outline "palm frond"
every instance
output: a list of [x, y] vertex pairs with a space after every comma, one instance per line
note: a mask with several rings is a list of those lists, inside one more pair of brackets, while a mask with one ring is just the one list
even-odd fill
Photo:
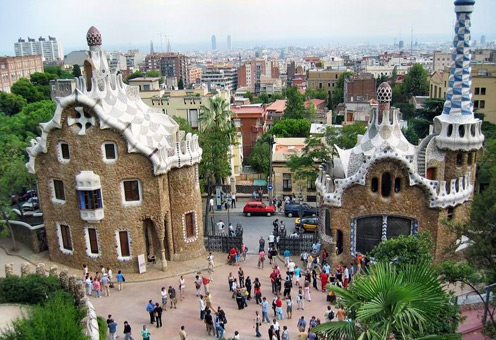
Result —
[[[327, 322], [317, 326], [312, 329], [317, 335], [320, 335], [328, 339], [353, 340], [358, 339], [358, 329], [353, 322]], [[368, 340], [368, 338], [364, 338], [364, 340]]]

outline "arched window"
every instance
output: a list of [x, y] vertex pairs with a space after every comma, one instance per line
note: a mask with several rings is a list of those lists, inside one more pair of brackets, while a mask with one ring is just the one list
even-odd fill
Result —
[[343, 251], [343, 242], [344, 236], [343, 238], [343, 233], [341, 230], [337, 230], [336, 233], [336, 255], [340, 255]]
[[400, 192], [401, 188], [401, 178], [397, 177], [396, 179], [395, 177], [394, 188], [394, 192], [396, 193]]
[[325, 222], [324, 220], [325, 226], [325, 234], [329, 236], [331, 236], [331, 216], [330, 211], [329, 209], [325, 209]]
[[378, 178], [374, 177], [373, 179], [372, 177], [371, 186], [371, 191], [375, 193], [376, 192], [378, 191]]
[[473, 161], [473, 154], [471, 151], [468, 155], [468, 157], [467, 161], [468, 165], [472, 165]]
[[391, 188], [391, 177], [390, 173], [387, 172], [382, 175], [381, 187], [381, 191], [382, 197], [388, 197], [390, 196]]

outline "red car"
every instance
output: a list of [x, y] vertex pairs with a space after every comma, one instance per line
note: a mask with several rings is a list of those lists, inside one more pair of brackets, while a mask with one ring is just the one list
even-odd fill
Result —
[[268, 206], [263, 203], [264, 202], [255, 201], [251, 201], [246, 204], [243, 209], [243, 213], [247, 216], [256, 215], [263, 215], [270, 216], [274, 214], [275, 212], [275, 207], [273, 206]]

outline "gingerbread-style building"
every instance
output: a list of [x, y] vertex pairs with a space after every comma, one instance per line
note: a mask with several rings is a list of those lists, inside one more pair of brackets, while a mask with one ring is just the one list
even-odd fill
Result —
[[204, 253], [200, 190], [198, 175], [198, 166], [202, 152], [196, 135], [185, 134], [175, 121], [158, 109], [150, 108], [141, 101], [137, 87], [124, 85], [120, 74], [111, 73], [101, 46], [102, 38], [95, 26], [87, 32], [88, 56], [84, 63], [84, 76], [77, 79], [77, 89], [69, 96], [57, 99], [57, 108], [51, 121], [41, 124], [42, 133], [27, 149], [29, 155], [28, 170], [37, 176], [41, 205], [43, 212], [51, 260], [75, 267], [87, 264], [91, 267], [102, 265], [129, 271], [138, 271], [137, 255], [154, 254], [165, 270], [168, 260], [184, 260]]
[[416, 234], [424, 229], [430, 231], [435, 243], [435, 257], [441, 259], [445, 247], [456, 241], [456, 236], [449, 232], [444, 222], [448, 220], [460, 221], [468, 218], [469, 206], [474, 191], [477, 151], [481, 149], [484, 138], [481, 132], [481, 121], [474, 118], [471, 88], [470, 67], [470, 17], [475, 0], [455, 0], [456, 21], [453, 60], [443, 113], [434, 119], [432, 133], [415, 146], [409, 143], [403, 135], [398, 119], [398, 110], [390, 106], [392, 91], [388, 83], [382, 83], [377, 90], [379, 107], [371, 111], [369, 125], [366, 132], [352, 149], [344, 150], [338, 148], [339, 156], [322, 165], [316, 184], [319, 195], [321, 223], [320, 228], [323, 241], [337, 254], [332, 261], [345, 263], [358, 253], [367, 253], [379, 242], [402, 235]]

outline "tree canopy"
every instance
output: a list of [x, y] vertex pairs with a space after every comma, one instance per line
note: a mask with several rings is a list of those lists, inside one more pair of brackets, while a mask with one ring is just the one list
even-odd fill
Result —
[[278, 137], [309, 137], [311, 123], [304, 119], [284, 119], [275, 123], [272, 128], [268, 132], [269, 134], [274, 135]]
[[421, 96], [428, 95], [429, 91], [428, 73], [427, 72], [422, 65], [417, 63], [413, 65], [409, 72], [405, 75], [403, 83], [403, 91], [407, 97], [416, 96]]
[[[446, 305], [450, 303], [448, 296], [443, 290], [435, 271], [429, 263], [409, 264], [402, 268], [386, 262], [380, 262], [370, 268], [368, 275], [354, 275], [355, 282], [350, 285], [347, 290], [329, 284], [328, 289], [336, 293], [340, 298], [349, 321], [327, 322], [313, 328], [314, 332], [329, 339], [356, 339], [373, 340], [396, 339], [412, 340], [431, 335], [441, 335], [442, 330], [437, 334], [429, 333], [437, 328], [433, 327]], [[447, 334], [452, 335], [454, 331]]]
[[25, 98], [19, 95], [12, 93], [0, 92], [0, 111], [7, 115], [13, 115], [19, 112], [26, 106], [27, 102]]
[[285, 119], [301, 119], [305, 116], [304, 96], [299, 92], [297, 87], [288, 87], [286, 90], [286, 94], [287, 100], [285, 109], [282, 118]]

